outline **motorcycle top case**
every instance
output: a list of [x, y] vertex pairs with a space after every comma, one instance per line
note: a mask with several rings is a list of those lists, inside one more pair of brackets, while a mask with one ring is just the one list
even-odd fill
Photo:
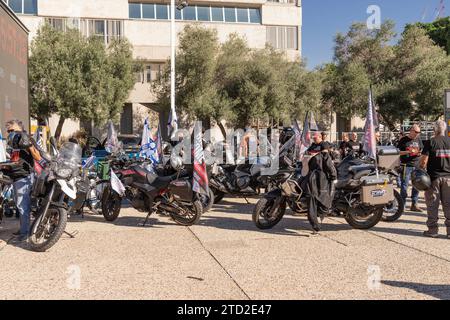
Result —
[[378, 177], [366, 177], [362, 179], [363, 181], [361, 193], [361, 199], [363, 204], [370, 205], [384, 205], [388, 204], [394, 200], [394, 187], [390, 181], [388, 176], [381, 175]]
[[378, 165], [380, 169], [392, 170], [399, 166], [400, 164], [400, 152], [396, 147], [390, 146], [383, 146], [377, 148]]
[[169, 186], [169, 190], [176, 200], [178, 200], [188, 202], [192, 202], [194, 196], [191, 182], [187, 179], [180, 179], [178, 180], [172, 181]]

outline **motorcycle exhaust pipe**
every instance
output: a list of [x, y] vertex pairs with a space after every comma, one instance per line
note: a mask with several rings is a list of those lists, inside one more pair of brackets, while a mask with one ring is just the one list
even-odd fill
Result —
[[180, 212], [180, 210], [173, 207], [169, 205], [162, 204], [158, 207], [161, 209], [172, 213], [179, 214]]

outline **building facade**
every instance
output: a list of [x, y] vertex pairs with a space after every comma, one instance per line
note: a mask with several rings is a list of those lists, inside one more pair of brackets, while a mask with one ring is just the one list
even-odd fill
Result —
[[[144, 115], [151, 109], [159, 113], [162, 119], [167, 117], [168, 110], [161, 110], [155, 103], [155, 98], [150, 89], [152, 81], [157, 78], [170, 55], [170, 5], [168, 0], [97, 0], [93, 1], [79, 0], [0, 0], [6, 2], [9, 6], [20, 18], [30, 31], [30, 42], [42, 23], [48, 23], [58, 29], [77, 28], [86, 36], [95, 36], [104, 39], [106, 45], [111, 39], [126, 37], [134, 47], [134, 57], [145, 62], [144, 70], [136, 75], [136, 83], [124, 107], [120, 128], [121, 133], [132, 133], [136, 130], [133, 119]], [[220, 41], [225, 41], [230, 33], [237, 33], [247, 39], [249, 46], [256, 49], [265, 47], [267, 43], [284, 52], [293, 61], [301, 56], [302, 7], [301, 0], [188, 0], [188, 6], [181, 10], [176, 10], [176, 22], [177, 34], [189, 23], [200, 23], [206, 27], [217, 29]], [[64, 133], [68, 134], [79, 128], [78, 122], [71, 122], [65, 126]], [[55, 130], [57, 118], [51, 120], [50, 127]]]

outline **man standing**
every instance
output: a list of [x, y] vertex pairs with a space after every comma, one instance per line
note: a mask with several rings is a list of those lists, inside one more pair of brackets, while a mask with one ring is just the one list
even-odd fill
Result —
[[30, 137], [24, 130], [21, 120], [11, 120], [6, 123], [6, 128], [8, 135], [8, 147], [10, 150], [10, 155], [11, 165], [7, 166], [10, 171], [8, 175], [13, 179], [13, 187], [15, 196], [15, 200], [20, 216], [20, 230], [13, 235], [19, 236], [18, 241], [20, 242], [25, 241], [28, 237], [30, 225], [31, 201], [32, 181], [32, 176], [34, 165], [34, 160], [40, 161], [41, 159], [39, 152], [34, 146]]
[[316, 131], [313, 135], [313, 142], [309, 148], [308, 147], [307, 153], [310, 155], [316, 155], [321, 152], [323, 151], [328, 152], [330, 148], [330, 144], [327, 142], [322, 140], [322, 134]]
[[427, 207], [428, 218], [427, 223], [428, 230], [424, 232], [424, 236], [433, 238], [438, 236], [438, 218], [439, 205], [441, 202], [444, 211], [447, 236], [450, 240], [450, 138], [446, 136], [447, 130], [447, 124], [443, 121], [437, 121], [434, 128], [435, 135], [425, 147], [423, 153], [420, 163], [420, 167], [427, 170], [432, 182], [432, 187], [425, 192], [425, 196]]
[[[411, 173], [417, 168], [420, 155], [423, 148], [423, 144], [420, 138], [421, 128], [417, 125], [413, 125], [410, 130], [409, 134], [401, 139], [398, 144], [398, 148], [400, 151], [400, 155], [401, 167], [402, 169], [400, 173], [401, 177], [400, 181], [401, 183], [401, 195], [405, 204], [408, 197], [408, 189], [411, 177]], [[412, 190], [412, 200], [411, 211], [416, 212], [423, 212], [418, 206], [419, 195], [419, 191], [413, 187]]]

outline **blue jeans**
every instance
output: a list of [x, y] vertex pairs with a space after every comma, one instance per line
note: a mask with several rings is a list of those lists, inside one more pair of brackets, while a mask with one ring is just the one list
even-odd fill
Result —
[[[402, 166], [402, 169], [400, 177], [401, 179], [401, 196], [403, 199], [405, 203], [408, 197], [408, 189], [411, 178], [411, 176], [412, 172], [417, 168], [406, 166]], [[412, 190], [412, 196], [411, 194], [413, 204], [417, 204], [419, 199], [419, 191], [413, 187]]]
[[29, 236], [30, 226], [31, 200], [31, 195], [33, 179], [32, 175], [17, 181], [13, 183], [15, 201], [17, 206], [20, 217], [20, 236]]

